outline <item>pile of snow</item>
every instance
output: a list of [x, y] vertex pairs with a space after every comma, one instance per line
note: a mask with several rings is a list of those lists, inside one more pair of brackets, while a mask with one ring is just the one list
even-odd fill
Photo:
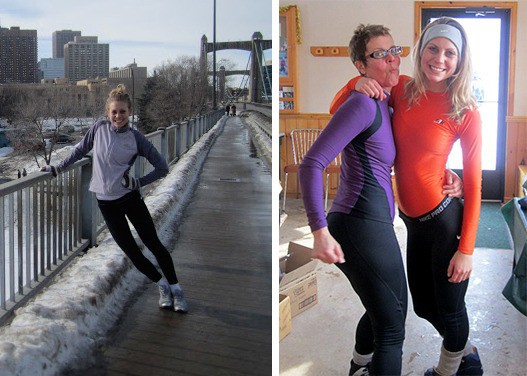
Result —
[[249, 130], [250, 131], [252, 140], [258, 152], [258, 156], [263, 160], [269, 169], [272, 167], [272, 140], [258, 125], [258, 124], [270, 130], [272, 126], [270, 119], [259, 112], [255, 111], [245, 111], [240, 114], [240, 117]]
[[[134, 268], [124, 254], [108, 234], [98, 247], [90, 249], [84, 256], [78, 258], [55, 279], [52, 284], [25, 306], [17, 311], [13, 320], [9, 325], [0, 329], [0, 375], [56, 375], [68, 369], [81, 369], [90, 365], [90, 353], [104, 343], [108, 330], [112, 328], [132, 294], [144, 284], [146, 278]], [[181, 217], [183, 210], [188, 203], [199, 179], [199, 173], [212, 144], [223, 128], [226, 118], [224, 117], [206, 134], [172, 167], [170, 172], [144, 200], [147, 205], [156, 223], [164, 223], [169, 215], [171, 219]], [[160, 236], [165, 232], [159, 231]]]
[[14, 151], [15, 150], [11, 147], [4, 147], [0, 148], [0, 157], [4, 157], [8, 155]]

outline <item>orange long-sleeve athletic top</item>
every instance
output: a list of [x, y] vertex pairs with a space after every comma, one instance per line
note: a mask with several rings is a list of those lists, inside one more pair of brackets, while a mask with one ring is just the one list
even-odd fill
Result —
[[[394, 110], [392, 125], [397, 152], [394, 164], [399, 209], [408, 217], [420, 217], [435, 208], [444, 198], [442, 191], [446, 163], [454, 142], [460, 138], [463, 158], [464, 207], [461, 237], [458, 249], [464, 254], [472, 254], [474, 250], [481, 204], [481, 119], [477, 109], [467, 110], [460, 122], [456, 122], [447, 115], [450, 110], [451, 104], [448, 93], [437, 93], [429, 92], [410, 108], [408, 101], [404, 94], [404, 86], [411, 78], [407, 76], [401, 76], [398, 85], [393, 88], [389, 101]], [[338, 92], [331, 105], [330, 113], [334, 112], [347, 97], [360, 77], [356, 77]]]

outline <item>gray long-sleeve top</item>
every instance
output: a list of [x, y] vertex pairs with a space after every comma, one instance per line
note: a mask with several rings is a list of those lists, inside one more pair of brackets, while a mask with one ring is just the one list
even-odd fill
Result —
[[57, 171], [61, 172], [69, 166], [84, 157], [93, 148], [93, 170], [89, 190], [95, 193], [97, 198], [103, 200], [115, 200], [130, 192], [130, 189], [126, 188], [121, 184], [123, 176], [128, 173], [137, 156], [144, 156], [155, 169], [139, 179], [140, 185], [144, 186], [167, 175], [168, 171], [168, 166], [164, 158], [144, 135], [132, 128], [128, 124], [120, 128], [115, 127], [109, 120], [99, 120], [92, 125], [87, 133], [75, 148], [71, 155], [57, 166]]

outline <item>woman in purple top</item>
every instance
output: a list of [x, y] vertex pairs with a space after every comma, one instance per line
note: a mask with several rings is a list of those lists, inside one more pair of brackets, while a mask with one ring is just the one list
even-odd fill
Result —
[[[347, 277], [366, 309], [357, 326], [354, 350], [349, 375], [400, 375], [407, 306], [407, 284], [400, 250], [393, 227], [394, 211], [394, 198], [391, 180], [391, 169], [396, 153], [391, 126], [390, 111], [387, 101], [379, 101], [357, 92], [353, 92], [335, 114], [306, 155], [299, 169], [299, 176], [305, 209], [314, 238], [312, 257], [327, 263], [335, 263]], [[395, 46], [388, 29], [380, 25], [359, 25], [350, 42], [351, 59], [361, 75], [376, 79], [387, 92], [398, 83], [401, 47]], [[342, 151], [341, 181], [336, 195], [326, 220], [324, 210], [322, 173], [326, 166]], [[444, 186], [445, 194], [460, 196], [460, 179], [448, 173], [447, 180], [453, 184]]]
[[[378, 101], [354, 91], [332, 118], [305, 157], [300, 167], [299, 176], [304, 204], [314, 239], [313, 257], [329, 263], [336, 263], [348, 278], [367, 310], [357, 325], [355, 347], [349, 375], [362, 375], [366, 370], [375, 375], [401, 375], [402, 347], [405, 333], [404, 328], [407, 309], [407, 284], [400, 250], [393, 227], [394, 209], [394, 199], [391, 180], [391, 169], [395, 156], [395, 150], [388, 101]], [[401, 47], [395, 46], [388, 29], [379, 25], [359, 25], [350, 42], [350, 57], [362, 76], [375, 77], [386, 90], [398, 83]], [[326, 220], [324, 213], [322, 171], [342, 151], [342, 162], [339, 188]]]
[[[130, 97], [123, 85], [118, 85], [109, 95], [106, 105], [108, 119], [99, 120], [94, 124], [68, 157], [57, 166], [44, 166], [41, 171], [51, 172], [55, 176], [65, 170], [68, 166], [81, 159], [92, 149], [92, 175], [89, 190], [95, 193], [99, 208], [110, 232], [116, 242], [137, 268], [141, 272], [158, 285], [160, 294], [159, 304], [160, 308], [169, 308], [185, 314], [189, 309], [177, 277], [171, 255], [161, 242], [158, 236], [151, 216], [139, 192], [139, 188], [165, 176], [168, 172], [167, 163], [152, 144], [138, 131], [130, 127], [129, 122], [132, 104]], [[139, 178], [129, 176], [129, 170], [138, 156], [143, 156], [154, 166], [154, 170], [148, 174]], [[143, 255], [130, 230], [128, 220], [132, 223], [144, 244], [154, 255], [164, 275], [161, 274], [150, 260]]]

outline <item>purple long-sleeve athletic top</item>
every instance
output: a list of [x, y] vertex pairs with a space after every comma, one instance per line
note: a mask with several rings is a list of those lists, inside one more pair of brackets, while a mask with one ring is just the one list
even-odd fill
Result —
[[299, 168], [299, 177], [304, 204], [310, 227], [314, 231], [327, 226], [323, 202], [323, 178], [322, 173], [326, 166], [342, 151], [342, 163], [338, 190], [329, 212], [340, 212], [367, 219], [392, 223], [394, 216], [394, 200], [391, 179], [391, 169], [395, 156], [395, 148], [388, 105], [388, 100], [377, 101], [357, 92], [352, 92], [350, 96], [334, 115], [308, 152]]

